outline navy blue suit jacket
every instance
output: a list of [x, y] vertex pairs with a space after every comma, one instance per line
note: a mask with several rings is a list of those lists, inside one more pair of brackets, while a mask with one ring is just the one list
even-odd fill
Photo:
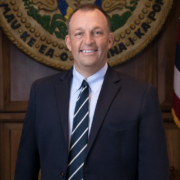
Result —
[[[95, 111], [91, 130], [89, 138], [84, 167], [84, 180], [169, 180], [168, 170], [169, 172], [165, 134], [157, 93], [154, 87], [147, 83], [126, 76], [116, 72], [108, 67], [99, 97]], [[72, 70], [71, 70], [39, 80], [32, 85], [29, 103], [24, 123], [17, 161], [15, 176], [15, 180], [37, 180], [39, 169], [41, 169], [41, 180], [56, 180], [65, 179], [68, 159], [68, 117], [69, 105], [70, 87], [72, 75]]]

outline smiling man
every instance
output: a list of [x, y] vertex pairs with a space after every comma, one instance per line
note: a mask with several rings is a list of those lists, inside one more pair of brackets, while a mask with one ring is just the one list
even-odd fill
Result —
[[110, 30], [110, 23], [107, 15], [97, 6], [93, 4], [85, 4], [78, 7], [70, 16], [68, 22], [68, 34], [65, 39], [66, 43], [74, 58], [74, 66], [69, 70], [56, 75], [38, 80], [32, 85], [29, 103], [24, 123], [17, 161], [15, 180], [37, 180], [39, 169], [41, 169], [41, 180], [60, 180], [60, 179], [73, 180], [168, 180], [168, 163], [166, 143], [164, 128], [156, 90], [152, 85], [126, 76], [114, 71], [107, 63], [107, 53], [113, 43], [113, 36]]
[[69, 35], [66, 36], [66, 42], [67, 46], [72, 53], [74, 58], [74, 62], [76, 70], [86, 78], [87, 78], [100, 70], [107, 62], [107, 55], [108, 49], [112, 46], [113, 40], [113, 36], [111, 32], [110, 34], [109, 24], [107, 20], [107, 18], [102, 12], [97, 9], [93, 9], [95, 10], [88, 11], [84, 10], [80, 10], [75, 13], [74, 14], [69, 21]]

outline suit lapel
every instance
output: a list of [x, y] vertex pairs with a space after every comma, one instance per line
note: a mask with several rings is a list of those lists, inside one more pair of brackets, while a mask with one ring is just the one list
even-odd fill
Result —
[[107, 73], [106, 73], [105, 77], [100, 94], [98, 100], [94, 114], [93, 122], [92, 125], [89, 138], [87, 149], [87, 153], [86, 156], [87, 156], [90, 150], [97, 135], [109, 109], [112, 103], [120, 88], [120, 79], [112, 69], [111, 67], [108, 67]]
[[68, 124], [69, 110], [69, 103], [70, 93], [70, 89], [72, 74], [72, 68], [71, 70], [64, 73], [63, 74], [59, 79], [59, 82], [55, 85], [56, 93], [58, 108], [60, 116], [60, 118], [63, 129], [64, 134], [67, 147], [68, 149], [69, 136], [68, 132], [69, 132]]

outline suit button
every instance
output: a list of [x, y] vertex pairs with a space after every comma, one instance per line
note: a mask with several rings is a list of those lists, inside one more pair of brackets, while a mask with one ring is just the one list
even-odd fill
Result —
[[64, 177], [64, 173], [61, 172], [60, 175], [61, 179], [62, 178]]

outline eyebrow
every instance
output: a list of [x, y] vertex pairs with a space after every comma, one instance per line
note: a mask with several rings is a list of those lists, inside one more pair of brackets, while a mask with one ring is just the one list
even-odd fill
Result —
[[92, 29], [94, 30], [95, 29], [99, 29], [103, 30], [100, 26], [96, 26]]
[[81, 27], [78, 28], [73, 31], [82, 30], [84, 29]]
[[[97, 29], [101, 29], [103, 32], [103, 29], [99, 26], [95, 26], [92, 30], [92, 31]], [[85, 30], [81, 27], [78, 27], [78, 28], [74, 30], [74, 32], [80, 30]]]

